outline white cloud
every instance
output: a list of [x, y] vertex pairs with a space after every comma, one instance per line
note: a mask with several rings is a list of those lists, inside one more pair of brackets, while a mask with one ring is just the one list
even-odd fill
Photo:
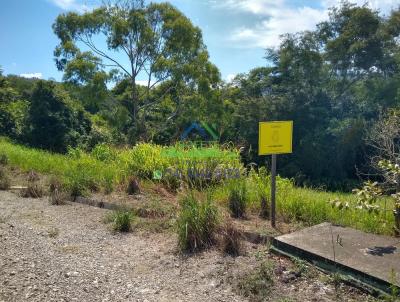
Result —
[[[319, 0], [320, 4], [319, 8], [307, 6], [301, 6], [295, 7], [289, 4], [290, 0], [220, 0], [216, 1], [210, 1], [215, 8], [227, 9], [241, 13], [249, 13], [254, 15], [261, 20], [256, 22], [253, 26], [241, 27], [234, 29], [227, 40], [235, 47], [244, 48], [258, 48], [275, 47], [279, 45], [281, 40], [280, 36], [287, 33], [295, 33], [301, 31], [311, 30], [315, 29], [316, 24], [327, 19], [329, 7], [340, 5], [341, 0]], [[399, 0], [372, 0], [367, 2], [368, 6], [374, 9], [378, 9], [383, 14], [389, 13], [391, 9], [399, 7]], [[353, 0], [352, 2], [361, 5], [365, 4], [366, 0]]]
[[238, 74], [232, 73], [234, 74], [229, 74], [226, 76], [226, 80], [228, 83], [233, 81], [233, 80], [236, 76]]
[[327, 11], [321, 11], [308, 7], [304, 7], [296, 9], [282, 7], [281, 9], [271, 10], [269, 12], [265, 19], [261, 21], [251, 28], [247, 27], [238, 28], [231, 33], [229, 40], [239, 47], [246, 48], [260, 47], [264, 48], [269, 47], [277, 47], [281, 41], [280, 36], [287, 33], [293, 33], [301, 31], [310, 30], [314, 29], [316, 24], [326, 19], [327, 17]]
[[34, 73], [28, 73], [20, 74], [20, 77], [29, 78], [36, 78], [41, 79], [42, 77], [42, 73], [38, 72]]
[[64, 10], [75, 10], [81, 12], [87, 11], [89, 8], [86, 4], [78, 3], [77, 0], [50, 0], [52, 3]]

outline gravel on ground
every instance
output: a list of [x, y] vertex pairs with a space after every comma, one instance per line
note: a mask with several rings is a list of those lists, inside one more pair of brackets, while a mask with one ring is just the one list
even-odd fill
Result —
[[[233, 281], [240, 272], [253, 270], [266, 247], [251, 245], [247, 254], [236, 258], [224, 256], [216, 249], [190, 256], [183, 256], [177, 252], [176, 236], [171, 232], [153, 233], [137, 230], [127, 234], [113, 233], [103, 220], [107, 210], [74, 203], [57, 206], [51, 206], [46, 198], [36, 199], [22, 198], [13, 193], [0, 191], [0, 302], [11, 301], [168, 301], [248, 301], [245, 297], [239, 295], [235, 290]], [[332, 286], [316, 279], [311, 282], [303, 281], [283, 283], [278, 287], [277, 294], [271, 295], [270, 300], [277, 301], [282, 295], [291, 297], [288, 301], [333, 301], [335, 296]], [[340, 301], [365, 301], [365, 295], [351, 289], [349, 298], [345, 297]], [[274, 259], [286, 267], [288, 259]]]

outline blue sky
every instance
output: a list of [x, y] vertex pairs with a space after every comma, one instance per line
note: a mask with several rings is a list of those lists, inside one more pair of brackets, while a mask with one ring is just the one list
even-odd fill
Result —
[[[279, 46], [279, 35], [288, 32], [295, 32], [314, 28], [315, 24], [327, 18], [328, 7], [339, 4], [340, 0], [171, 0], [172, 3], [202, 29], [205, 43], [209, 51], [212, 62], [217, 65], [221, 72], [223, 79], [228, 80], [238, 73], [247, 72], [253, 68], [268, 64], [264, 58], [265, 48]], [[54, 64], [53, 51], [58, 41], [52, 30], [51, 26], [57, 16], [61, 13], [72, 10], [81, 12], [97, 5], [101, 1], [89, 0], [2, 0], [0, 8], [0, 64], [6, 74], [16, 74], [28, 77], [53, 78], [61, 81], [62, 73], [58, 72]], [[367, 3], [370, 7], [380, 10], [384, 14], [400, 5], [400, 0], [372, 0]], [[353, 0], [359, 4], [365, 4], [364, 0]]]

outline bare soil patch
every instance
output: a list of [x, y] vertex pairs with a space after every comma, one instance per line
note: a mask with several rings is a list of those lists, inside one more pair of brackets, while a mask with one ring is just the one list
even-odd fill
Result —
[[102, 222], [108, 210], [73, 203], [57, 206], [50, 206], [47, 198], [35, 199], [21, 198], [12, 193], [0, 191], [0, 301], [248, 301], [259, 299], [252, 296], [243, 297], [237, 286], [249, 273], [254, 272], [264, 261], [270, 261], [274, 267], [273, 277], [274, 283], [264, 301], [365, 301], [370, 298], [356, 289], [343, 285], [336, 291], [326, 275], [316, 272], [313, 276], [304, 274], [293, 277], [293, 272], [297, 266], [287, 259], [271, 255], [265, 245], [246, 244], [246, 254], [235, 258], [224, 256], [216, 249], [189, 256], [177, 252], [175, 235], [169, 231], [151, 232], [139, 227], [130, 234], [115, 234]]

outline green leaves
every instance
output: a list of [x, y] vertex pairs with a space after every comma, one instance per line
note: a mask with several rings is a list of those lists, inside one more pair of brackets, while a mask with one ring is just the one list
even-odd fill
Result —
[[364, 209], [370, 212], [377, 212], [381, 209], [380, 208], [376, 203], [378, 199], [382, 194], [382, 191], [377, 182], [366, 181], [361, 189], [354, 189], [353, 191], [357, 196], [357, 207], [361, 209]]
[[[81, 14], [69, 13], [58, 16], [53, 26], [54, 32], [61, 41], [54, 51], [57, 68], [64, 72], [64, 80], [86, 88], [97, 99], [105, 99], [104, 94], [97, 95], [96, 90], [102, 91], [107, 82], [116, 78], [116, 69], [127, 84], [121, 102], [129, 114], [127, 121], [133, 124], [123, 126], [130, 129], [132, 139], [136, 140], [139, 135], [145, 136], [146, 129], [143, 125], [143, 121], [152, 109], [166, 97], [177, 103], [182, 101], [180, 88], [186, 83], [192, 91], [209, 97], [210, 88], [220, 82], [219, 70], [209, 62], [209, 57], [203, 42], [200, 29], [192, 24], [190, 20], [169, 3], [152, 3], [145, 5], [143, 0], [131, 0], [105, 4], [101, 7]], [[84, 106], [93, 113], [98, 112], [100, 105], [90, 99]], [[159, 83], [170, 83], [166, 85], [158, 85], [156, 93], [151, 93]], [[138, 79], [149, 84], [138, 86]], [[101, 76], [104, 82], [98, 80]]]

